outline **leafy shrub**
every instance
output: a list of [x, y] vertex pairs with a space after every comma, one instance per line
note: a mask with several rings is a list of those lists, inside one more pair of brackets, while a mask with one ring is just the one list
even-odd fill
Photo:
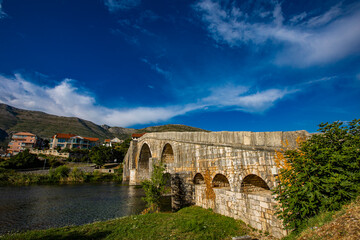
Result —
[[54, 169], [50, 169], [49, 174], [49, 176], [50, 180], [54, 181], [58, 181], [60, 180], [68, 177], [70, 172], [70, 168], [66, 166], [60, 166]]
[[166, 180], [164, 176], [165, 167], [161, 164], [159, 165], [154, 165], [153, 167], [153, 171], [150, 180], [146, 180], [141, 183], [146, 195], [143, 199], [147, 204], [148, 208], [144, 211], [145, 213], [150, 212], [158, 212], [160, 209], [160, 199], [165, 190]]
[[83, 171], [79, 170], [81, 169], [75, 168], [73, 169], [72, 170], [69, 175], [71, 181], [77, 182], [81, 182], [84, 181], [84, 175]]
[[7, 160], [5, 160], [0, 163], [0, 167], [6, 168], [9, 169], [20, 169], [33, 168], [42, 167], [44, 163], [43, 161], [39, 160], [37, 156], [34, 154], [29, 153], [29, 150], [24, 150], [26, 151], [21, 152]]
[[360, 120], [355, 119], [346, 125], [339, 121], [332, 123], [323, 123], [319, 125], [321, 134], [315, 134], [309, 139], [301, 143], [299, 149], [286, 150], [283, 153], [286, 168], [281, 169], [279, 176], [280, 184], [274, 191], [280, 203], [279, 215], [283, 220], [286, 227], [290, 229], [297, 229], [310, 218], [322, 211], [339, 209], [342, 205], [353, 199], [359, 194], [360, 184]]

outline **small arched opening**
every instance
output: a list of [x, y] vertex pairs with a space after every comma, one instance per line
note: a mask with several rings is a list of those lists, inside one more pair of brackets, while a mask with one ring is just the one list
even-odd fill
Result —
[[170, 194], [171, 192], [171, 174], [169, 173], [164, 173], [163, 176], [163, 180], [165, 184], [165, 194]]
[[241, 184], [241, 188], [240, 192], [245, 193], [270, 193], [270, 189], [266, 182], [260, 177], [256, 175], [252, 174], [250, 174], [244, 178]]
[[205, 182], [204, 178], [201, 173], [197, 173], [194, 177], [193, 182], [195, 185], [201, 184], [205, 184]]
[[164, 146], [161, 157], [161, 162], [165, 164], [172, 163], [174, 162], [174, 154], [172, 146], [168, 143]]
[[216, 174], [214, 178], [213, 177], [212, 186], [214, 188], [230, 188], [230, 185], [228, 180], [226, 176], [222, 174]]
[[142, 146], [139, 157], [138, 166], [139, 176], [143, 177], [142, 178], [142, 179], [146, 179], [149, 178], [149, 171], [150, 159], [152, 156], [150, 149], [148, 145], [149, 144], [144, 143]]

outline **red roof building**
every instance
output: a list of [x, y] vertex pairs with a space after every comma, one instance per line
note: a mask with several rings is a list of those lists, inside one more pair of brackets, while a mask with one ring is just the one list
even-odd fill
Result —
[[74, 134], [70, 134], [58, 133], [52, 137], [52, 141], [50, 144], [50, 148], [53, 149], [59, 147], [62, 149], [68, 148], [69, 149], [75, 148], [82, 149], [89, 149], [95, 146], [99, 145], [99, 138], [94, 138], [78, 136]]
[[145, 134], [147, 133], [135, 133], [133, 134], [132, 135], [132, 139], [135, 140], [136, 140], [141, 137]]
[[30, 149], [34, 147], [38, 144], [38, 139], [36, 135], [28, 132], [20, 132], [13, 134], [12, 139], [10, 142], [9, 141], [7, 152], [14, 155], [25, 150], [26, 149]]

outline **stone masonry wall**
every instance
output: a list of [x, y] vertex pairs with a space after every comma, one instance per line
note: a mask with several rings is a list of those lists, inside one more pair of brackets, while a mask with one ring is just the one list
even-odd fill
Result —
[[206, 198], [205, 193], [206, 188], [205, 185], [195, 185], [195, 204], [204, 208], [212, 208], [214, 212], [237, 219], [240, 219], [250, 226], [263, 231], [268, 232], [275, 237], [280, 238], [286, 235], [286, 231], [282, 229], [282, 224], [280, 220], [275, 217], [275, 202], [270, 194], [266, 195], [249, 194], [233, 192], [229, 190], [218, 188], [213, 189], [216, 196], [215, 200], [210, 200]]

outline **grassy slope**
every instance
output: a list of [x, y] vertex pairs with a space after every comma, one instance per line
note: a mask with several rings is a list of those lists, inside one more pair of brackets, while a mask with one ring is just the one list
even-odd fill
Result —
[[336, 212], [324, 212], [308, 220], [307, 226], [304, 226], [304, 230], [299, 233], [293, 233], [288, 236], [283, 240], [351, 240], [360, 239], [360, 196], [349, 205], [342, 206], [344, 207], [341, 210]]
[[24, 233], [2, 236], [0, 239], [25, 239], [29, 240], [34, 239], [63, 239], [132, 239], [136, 240], [143, 239], [192, 239], [231, 239], [232, 236], [240, 236], [245, 235], [250, 231], [243, 222], [226, 217], [198, 207], [191, 207], [180, 210], [178, 213], [160, 213], [132, 216], [101, 222], [79, 226], [68, 227], [44, 230], [29, 231]]
[[23, 110], [2, 104], [0, 104], [0, 113], [1, 117], [0, 122], [0, 129], [2, 129], [9, 133], [12, 132], [24, 131], [28, 131], [36, 134], [41, 137], [50, 137], [58, 132], [69, 133], [73, 133], [84, 136], [90, 137], [94, 137], [105, 138], [114, 136], [110, 132], [93, 123], [92, 122], [73, 117], [61, 117], [44, 113], [43, 112]]

